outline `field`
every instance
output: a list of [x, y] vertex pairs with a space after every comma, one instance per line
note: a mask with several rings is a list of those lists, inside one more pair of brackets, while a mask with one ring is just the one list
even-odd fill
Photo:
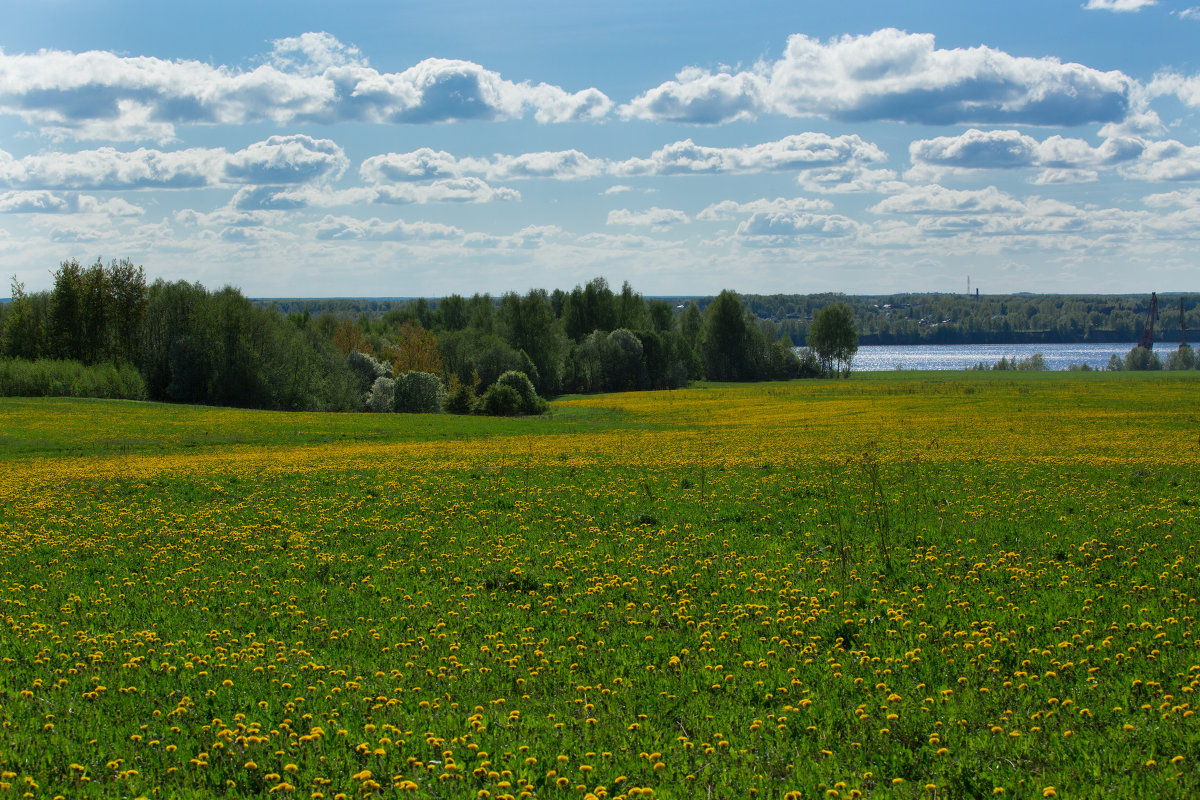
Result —
[[1200, 553], [1196, 544], [1200, 477], [1200, 380], [1185, 374], [894, 374], [838, 381], [735, 386], [560, 399], [545, 417], [503, 420], [441, 416], [283, 414], [108, 401], [2, 400], [0, 411], [0, 797], [402, 796], [456, 798], [1200, 797], [1200, 723], [1193, 700], [1200, 683]]

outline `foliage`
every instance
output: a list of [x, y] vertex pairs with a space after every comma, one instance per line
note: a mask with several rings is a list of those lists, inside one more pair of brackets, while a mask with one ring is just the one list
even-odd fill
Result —
[[86, 366], [77, 361], [44, 359], [32, 360], [2, 358], [0, 362], [0, 397], [64, 397], [142, 400], [147, 398], [146, 386], [139, 373], [130, 365], [101, 364]]
[[1187, 370], [1197, 368], [1197, 360], [1193, 348], [1185, 343], [1183, 343], [1174, 351], [1169, 353], [1167, 358], [1164, 364], [1164, 368], [1168, 370]]
[[1149, 349], [1138, 346], [1134, 346], [1125, 356], [1123, 368], [1128, 371], [1156, 371], [1162, 369], [1162, 363], [1157, 353]]
[[496, 385], [509, 387], [516, 391], [520, 399], [520, 412], [532, 414], [540, 413], [546, 410], [547, 404], [537, 394], [531, 381], [524, 373], [516, 371], [507, 371], [496, 380]]
[[849, 307], [842, 302], [823, 308], [817, 313], [809, 330], [807, 342], [809, 349], [815, 353], [825, 375], [836, 375], [848, 376], [853, 357], [858, 347], [858, 335], [854, 325], [853, 315]]
[[455, 373], [451, 375], [446, 395], [443, 405], [443, 410], [448, 413], [462, 415], [469, 414], [473, 412], [477, 400], [475, 390], [478, 381], [469, 382], [461, 381]]
[[412, 370], [398, 375], [395, 380], [394, 405], [396, 411], [406, 413], [440, 413], [446, 397], [446, 387], [436, 374]]
[[523, 411], [525, 403], [519, 391], [511, 386], [497, 382], [488, 387], [484, 394], [478, 398], [475, 408], [475, 413], [491, 416], [510, 416], [518, 414]]
[[410, 320], [406, 320], [401, 327], [398, 340], [392, 347], [392, 372], [397, 375], [407, 372], [414, 371], [432, 374], [439, 377], [443, 374], [443, 360], [439, 352], [437, 340], [433, 333]]
[[375, 380], [364, 400], [364, 404], [367, 411], [378, 413], [394, 411], [395, 401], [396, 381], [389, 377], [380, 376]]
[[346, 356], [346, 365], [358, 388], [364, 395], [369, 392], [377, 379], [381, 377], [392, 377], [392, 369], [386, 364], [361, 351], [353, 350]]

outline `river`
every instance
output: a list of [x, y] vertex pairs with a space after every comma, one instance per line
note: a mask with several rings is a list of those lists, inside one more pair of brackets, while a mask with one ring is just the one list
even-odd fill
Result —
[[[1036, 353], [1041, 353], [1049, 370], [1064, 370], [1073, 364], [1086, 364], [1097, 369], [1104, 369], [1113, 353], [1123, 357], [1135, 344], [1023, 344], [999, 345], [861, 345], [852, 361], [852, 371], [927, 370], [963, 370], [981, 362], [991, 367], [1003, 357], [1011, 361], [1026, 359]], [[1153, 348], [1161, 360], [1178, 347], [1173, 343], [1159, 343]]]

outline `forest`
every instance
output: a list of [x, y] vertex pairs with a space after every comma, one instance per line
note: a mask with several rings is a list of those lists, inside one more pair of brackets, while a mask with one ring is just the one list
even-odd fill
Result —
[[[935, 344], [1135, 342], [1147, 321], [1148, 296], [898, 294], [894, 295], [740, 295], [728, 290], [715, 297], [644, 297], [627, 283], [616, 291], [601, 277], [574, 288], [435, 298], [359, 299], [250, 299], [231, 286], [211, 291], [198, 283], [147, 281], [144, 269], [127, 260], [84, 266], [73, 260], [61, 262], [50, 291], [29, 293], [14, 278], [9, 303], [0, 304], [0, 379], [25, 388], [13, 393], [140, 397], [164, 401], [287, 410], [449, 410], [461, 413], [531, 413], [542, 407], [539, 399], [563, 394], [680, 388], [692, 380], [751, 381], [847, 374], [857, 344]], [[1162, 295], [1155, 327], [1157, 341], [1176, 341], [1200, 327], [1200, 296]], [[832, 339], [814, 324], [828, 308], [841, 326]]]
[[[62, 380], [97, 385], [94, 369], [117, 370], [125, 386], [132, 367], [145, 385], [131, 394], [161, 401], [284, 410], [437, 410], [505, 414], [537, 411], [540, 398], [562, 394], [679, 388], [696, 379], [752, 381], [819, 375], [832, 360], [796, 350], [777, 324], [756, 318], [734, 292], [724, 292], [701, 307], [695, 302], [677, 307], [662, 299], [647, 299], [627, 285], [614, 292], [601, 277], [568, 292], [533, 289], [524, 294], [451, 296], [347, 307], [343, 301], [253, 302], [231, 286], [212, 291], [197, 283], [146, 281], [144, 269], [124, 260], [84, 266], [73, 260], [61, 263], [48, 292], [28, 292], [14, 279], [11, 302], [0, 308], [0, 352], [9, 375], [29, 374], [13, 365], [71, 362], [81, 368]], [[35, 394], [46, 394], [48, 367], [28, 380]]]

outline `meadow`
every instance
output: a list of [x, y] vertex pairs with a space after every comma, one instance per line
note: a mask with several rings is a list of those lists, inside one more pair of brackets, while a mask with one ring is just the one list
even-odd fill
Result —
[[895, 373], [777, 384], [695, 386], [686, 390], [561, 398], [542, 417], [518, 418], [261, 412], [103, 400], [0, 399], [0, 797], [199, 797], [684, 798], [1200, 797], [1200, 725], [1191, 700], [1200, 685], [1198, 507], [1200, 500], [1200, 379], [1189, 373]]

